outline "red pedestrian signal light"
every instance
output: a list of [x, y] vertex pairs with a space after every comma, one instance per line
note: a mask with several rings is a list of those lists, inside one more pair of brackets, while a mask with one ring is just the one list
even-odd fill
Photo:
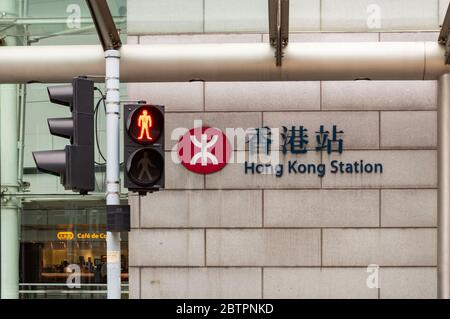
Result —
[[[153, 139], [150, 135], [149, 131], [152, 127], [152, 118], [149, 114], [148, 116], [148, 112], [145, 108], [140, 115], [138, 117], [138, 126], [140, 129], [140, 133], [138, 138], [136, 139], [141, 140], [143, 140], [152, 141]], [[145, 132], [145, 136], [144, 138], [144, 134]]]
[[163, 124], [164, 119], [163, 115], [160, 109], [153, 105], [140, 105], [132, 111], [127, 120], [126, 127], [128, 134], [136, 143], [146, 145], [155, 143], [159, 138], [163, 129], [164, 123]]
[[124, 176], [124, 186], [130, 190], [143, 195], [164, 188], [164, 163], [165, 159], [164, 146], [164, 106], [158, 105], [149, 105], [143, 101], [137, 104], [124, 105], [124, 122], [125, 126], [124, 139], [124, 161], [125, 165]]

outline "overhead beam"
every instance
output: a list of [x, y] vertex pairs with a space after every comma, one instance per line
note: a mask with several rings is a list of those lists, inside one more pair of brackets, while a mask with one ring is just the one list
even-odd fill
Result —
[[[259, 43], [237, 44], [192, 44], [124, 45], [121, 49], [121, 82], [181, 82], [194, 80], [215, 81], [289, 81], [312, 80], [351, 80], [360, 79], [383, 80], [437, 80], [442, 74], [450, 72], [450, 66], [445, 65], [445, 48], [434, 42], [363, 42], [359, 43], [292, 43], [285, 48], [282, 67], [277, 67], [273, 62], [273, 52], [269, 44]], [[101, 46], [37, 46], [33, 47], [0, 47], [0, 83], [49, 82], [66, 82], [78, 75], [103, 75], [105, 66], [104, 54]]]

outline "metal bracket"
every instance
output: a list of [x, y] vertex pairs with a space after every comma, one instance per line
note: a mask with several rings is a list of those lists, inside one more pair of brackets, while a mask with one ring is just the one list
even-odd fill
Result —
[[13, 188], [17, 188], [17, 185], [1, 185], [0, 190], [0, 198], [1, 206], [5, 208], [17, 208], [19, 204], [19, 202], [17, 196], [17, 192], [16, 194], [15, 189], [13, 193], [9, 188], [9, 187]]
[[439, 44], [441, 44], [445, 45], [445, 63], [446, 65], [450, 64], [450, 43], [449, 39], [450, 29], [450, 4], [441, 27], [441, 31], [438, 40]]
[[121, 104], [130, 103], [144, 104], [148, 103], [144, 100], [120, 100], [120, 102]]
[[29, 192], [29, 189], [31, 185], [30, 182], [24, 181], [19, 181], [19, 188], [21, 192]]
[[268, 0], [269, 18], [269, 27], [270, 45], [275, 48], [276, 66], [282, 66], [283, 49], [288, 45], [289, 31], [289, 0]]
[[2, 197], [6, 196], [9, 190], [7, 186], [2, 186], [0, 190], [0, 196]]

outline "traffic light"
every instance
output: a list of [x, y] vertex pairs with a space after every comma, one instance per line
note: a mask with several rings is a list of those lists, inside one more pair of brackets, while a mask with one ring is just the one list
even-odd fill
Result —
[[156, 191], [164, 187], [164, 106], [154, 105], [149, 105], [144, 102], [124, 106], [124, 161], [125, 165], [124, 182], [124, 186], [130, 190], [143, 195], [149, 192]]
[[34, 160], [38, 169], [44, 172], [58, 176], [60, 176], [60, 181], [66, 190], [70, 189], [81, 194], [86, 194], [95, 189], [94, 159], [94, 82], [83, 77], [78, 77], [73, 79], [72, 84], [47, 87], [49, 97], [51, 102], [69, 107], [73, 117], [61, 118], [54, 118], [48, 119], [48, 125], [51, 134], [57, 136], [70, 139], [70, 145], [66, 145], [64, 150], [38, 151], [33, 152]]

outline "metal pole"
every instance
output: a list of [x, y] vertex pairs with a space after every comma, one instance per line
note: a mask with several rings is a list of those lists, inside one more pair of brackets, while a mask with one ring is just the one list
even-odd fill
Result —
[[[18, 126], [17, 85], [13, 84], [0, 85], [0, 111], [1, 165], [1, 226], [1, 299], [17, 299], [19, 296], [18, 292], [19, 282], [19, 220], [18, 216], [19, 212], [19, 201], [16, 196], [18, 189]], [[2, 1], [0, 12], [5, 13], [6, 16], [17, 17], [18, 9], [16, 1], [12, 0]], [[10, 46], [14, 46], [18, 43], [14, 37], [10, 37], [6, 39], [6, 44]]]
[[[26, 95], [27, 85], [25, 83], [19, 86], [20, 97], [19, 104], [18, 140], [18, 147], [19, 151], [18, 158], [18, 180], [21, 188], [23, 185], [23, 174], [24, 154], [25, 132], [25, 123], [26, 101]], [[28, 0], [24, 0], [20, 2], [20, 13], [22, 17], [26, 17], [28, 14]], [[24, 33], [22, 40], [22, 46], [29, 46], [28, 39], [28, 26], [24, 25], [23, 27]]]
[[18, 298], [19, 269], [19, 246], [18, 201], [15, 195], [18, 190], [18, 159], [17, 136], [17, 86], [12, 84], [6, 84], [0, 86], [1, 152], [1, 192], [2, 192], [1, 205], [1, 299], [14, 299]]
[[[16, 18], [2, 18], [2, 26], [7, 25], [23, 26], [24, 25], [66, 25], [67, 21], [67, 18], [39, 18], [25, 17], [21, 18], [20, 17]], [[80, 17], [79, 19], [80, 25], [88, 25], [92, 24], [92, 19], [87, 17]], [[118, 16], [115, 19], [116, 23], [125, 23], [127, 18]]]
[[[106, 205], [120, 205], [120, 183], [119, 166], [120, 162], [119, 151], [119, 141], [120, 97], [120, 52], [117, 50], [105, 50], [106, 66], [106, 74], [105, 78], [106, 86], [106, 120], [107, 150], [107, 160], [106, 173], [107, 177], [106, 184]], [[121, 299], [121, 265], [120, 232], [107, 232], [107, 279], [108, 299]]]
[[[107, 144], [106, 189], [106, 197], [107, 213], [109, 213], [108, 206], [116, 205], [120, 205], [120, 172], [119, 168], [120, 162], [119, 152], [120, 86], [120, 54], [119, 50], [122, 45], [120, 37], [107, 3], [105, 1], [93, 0], [86, 0], [87, 4], [95, 25], [104, 53], [106, 68], [105, 76], [106, 92], [106, 130]], [[121, 299], [121, 265], [120, 232], [107, 231], [107, 295], [108, 299]]]
[[19, 86], [20, 88], [19, 112], [18, 123], [18, 147], [19, 151], [18, 158], [18, 180], [20, 184], [23, 184], [23, 173], [24, 155], [25, 133], [25, 123], [26, 101], [26, 84], [23, 84]]
[[438, 87], [438, 135], [439, 139], [438, 144], [439, 153], [438, 160], [439, 184], [438, 207], [438, 297], [442, 299], [450, 299], [450, 74], [444, 74], [439, 78]]

